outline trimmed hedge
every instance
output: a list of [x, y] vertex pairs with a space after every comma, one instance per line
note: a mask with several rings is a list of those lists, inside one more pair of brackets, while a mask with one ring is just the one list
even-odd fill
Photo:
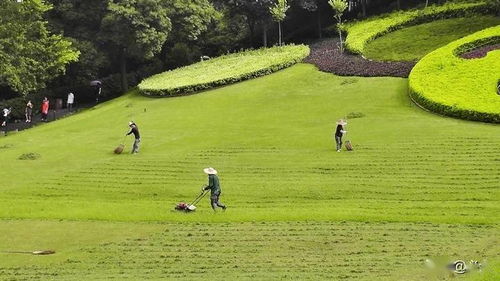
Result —
[[485, 57], [474, 59], [464, 59], [459, 56], [464, 53], [488, 45], [500, 43], [500, 26], [495, 26], [481, 31], [451, 43], [439, 49], [432, 52], [419, 61], [410, 73], [409, 82], [410, 96], [416, 103], [429, 110], [442, 114], [463, 119], [496, 123], [500, 123], [500, 96], [496, 91], [500, 70], [500, 50], [490, 51]]
[[485, 1], [478, 1], [476, 2], [449, 2], [440, 6], [433, 5], [423, 9], [419, 9], [404, 11], [400, 11], [375, 17], [361, 21], [351, 23], [344, 25], [344, 30], [348, 33], [345, 44], [347, 49], [353, 53], [362, 54], [367, 43], [385, 34], [405, 27], [433, 21], [440, 19], [463, 17], [469, 16], [475, 14], [494, 14], [494, 8]]
[[187, 94], [198, 91], [208, 89], [241, 81], [265, 75], [272, 73], [295, 64], [301, 61], [309, 55], [309, 47], [302, 45], [290, 45], [280, 47], [266, 48], [242, 52], [226, 55], [184, 67], [158, 74], [146, 79], [140, 83], [138, 87], [141, 93], [148, 96], [174, 96]]

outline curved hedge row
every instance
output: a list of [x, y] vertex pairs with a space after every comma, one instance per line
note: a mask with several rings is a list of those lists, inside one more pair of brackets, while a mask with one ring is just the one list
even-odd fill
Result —
[[440, 6], [430, 6], [424, 9], [394, 12], [393, 13], [375, 17], [361, 21], [347, 24], [343, 29], [348, 32], [345, 44], [347, 49], [353, 53], [362, 54], [367, 43], [385, 34], [405, 27], [433, 21], [439, 19], [462, 17], [468, 16], [472, 14], [487, 14], [494, 13], [494, 9], [485, 1], [470, 2], [461, 3], [449, 2]]
[[496, 91], [500, 70], [500, 50], [490, 51], [485, 57], [474, 59], [465, 59], [458, 57], [463, 53], [487, 45], [500, 43], [500, 26], [496, 26], [481, 31], [453, 42], [439, 49], [432, 52], [419, 61], [410, 73], [409, 80], [410, 96], [417, 103], [425, 108], [435, 112], [454, 117], [471, 120], [496, 123], [500, 123], [500, 96]]
[[170, 96], [181, 95], [229, 84], [265, 75], [269, 74], [290, 66], [299, 62], [309, 55], [309, 47], [302, 45], [290, 45], [280, 47], [266, 48], [242, 52], [226, 55], [184, 67], [158, 74], [148, 78], [141, 82], [138, 87], [142, 94], [150, 96]]

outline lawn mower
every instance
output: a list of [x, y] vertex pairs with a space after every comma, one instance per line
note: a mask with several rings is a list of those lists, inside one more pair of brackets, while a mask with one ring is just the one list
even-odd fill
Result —
[[182, 202], [178, 203], [175, 207], [175, 210], [186, 212], [192, 212], [196, 210], [196, 208], [195, 204], [197, 204], [204, 196], [210, 192], [208, 190], [204, 190], [190, 203]]

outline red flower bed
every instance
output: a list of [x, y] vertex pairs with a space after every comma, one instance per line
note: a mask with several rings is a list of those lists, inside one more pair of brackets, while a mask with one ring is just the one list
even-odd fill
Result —
[[490, 45], [481, 47], [465, 53], [464, 53], [459, 56], [466, 59], [471, 59], [480, 58], [484, 57], [490, 51], [500, 49], [500, 44], [493, 44], [495, 45]]
[[363, 76], [367, 77], [380, 76], [407, 77], [415, 64], [415, 62], [390, 62], [372, 61], [357, 55], [348, 54], [347, 52], [341, 53], [338, 47], [339, 39], [327, 39], [313, 44], [310, 46], [311, 50], [310, 56], [305, 59], [306, 62], [316, 65], [321, 71], [328, 72], [343, 76]]

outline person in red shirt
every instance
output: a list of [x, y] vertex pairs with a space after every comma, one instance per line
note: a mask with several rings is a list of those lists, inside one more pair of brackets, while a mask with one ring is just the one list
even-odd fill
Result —
[[47, 97], [44, 97], [44, 100], [42, 101], [41, 112], [41, 120], [46, 122], [49, 110], [49, 101]]

